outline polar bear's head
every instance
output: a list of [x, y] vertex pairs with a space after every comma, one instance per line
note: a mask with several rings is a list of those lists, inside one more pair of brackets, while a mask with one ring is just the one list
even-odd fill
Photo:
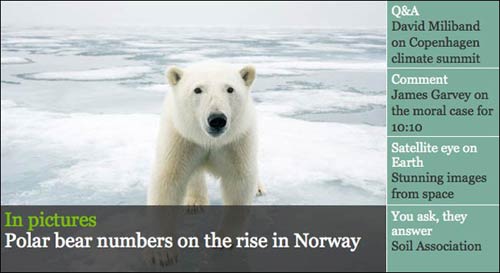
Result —
[[183, 136], [201, 145], [224, 144], [229, 142], [245, 132], [254, 121], [254, 110], [250, 93], [251, 87], [256, 75], [255, 68], [251, 66], [235, 67], [229, 64], [213, 63], [201, 63], [187, 68], [171, 67], [167, 70], [167, 78], [172, 88], [172, 94], [173, 100], [171, 113], [173, 117], [174, 126]]

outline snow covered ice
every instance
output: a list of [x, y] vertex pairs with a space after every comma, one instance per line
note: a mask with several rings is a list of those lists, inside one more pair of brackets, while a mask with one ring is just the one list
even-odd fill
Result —
[[24, 64], [29, 63], [32, 61], [28, 59], [27, 58], [17, 57], [2, 57], [1, 60], [1, 64]]
[[[226, 61], [239, 65], [250, 63], [256, 65], [258, 76], [253, 93], [259, 112], [259, 133], [260, 139], [259, 162], [261, 178], [269, 194], [255, 199], [256, 204], [291, 205], [384, 204], [386, 176], [385, 103], [385, 32], [377, 30], [284, 29], [239, 29], [213, 28], [200, 30], [195, 28], [177, 29], [162, 28], [148, 29], [123, 28], [111, 29], [18, 29], [2, 27], [1, 44], [1, 205], [69, 204], [73, 205], [110, 204], [145, 204], [147, 186], [149, 182], [160, 110], [164, 95], [170, 90], [164, 79], [165, 67], [173, 64], [181, 66], [204, 60]], [[209, 183], [209, 192], [212, 204], [222, 204], [217, 181], [212, 178]]]
[[138, 78], [151, 71], [149, 67], [144, 66], [132, 67], [117, 67], [98, 69], [94, 69], [79, 71], [46, 72], [30, 74], [24, 75], [23, 77], [28, 79], [39, 80], [62, 80], [85, 81], [112, 80], [129, 79], [134, 78]]

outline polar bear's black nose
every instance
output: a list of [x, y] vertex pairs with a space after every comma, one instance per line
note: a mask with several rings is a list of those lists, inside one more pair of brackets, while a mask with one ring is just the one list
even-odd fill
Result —
[[218, 131], [222, 129], [226, 126], [227, 121], [227, 117], [222, 113], [213, 113], [215, 114], [210, 114], [208, 118], [208, 123], [211, 128]]

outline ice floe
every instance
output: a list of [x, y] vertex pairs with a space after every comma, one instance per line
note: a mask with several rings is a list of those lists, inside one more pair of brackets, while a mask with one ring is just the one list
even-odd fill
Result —
[[35, 80], [59, 80], [82, 81], [93, 81], [112, 80], [116, 80], [131, 79], [140, 77], [148, 73], [152, 72], [152, 68], [145, 66], [128, 66], [124, 67], [118, 67], [104, 68], [74, 71], [43, 72], [40, 73], [26, 74], [19, 75], [23, 78]]

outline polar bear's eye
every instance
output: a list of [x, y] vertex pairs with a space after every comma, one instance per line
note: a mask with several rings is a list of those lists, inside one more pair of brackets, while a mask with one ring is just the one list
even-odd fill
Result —
[[234, 91], [235, 90], [231, 87], [230, 86], [227, 90], [228, 93], [233, 93]]
[[198, 94], [202, 93], [201, 87], [200, 89], [199, 87], [194, 89], [194, 93]]

